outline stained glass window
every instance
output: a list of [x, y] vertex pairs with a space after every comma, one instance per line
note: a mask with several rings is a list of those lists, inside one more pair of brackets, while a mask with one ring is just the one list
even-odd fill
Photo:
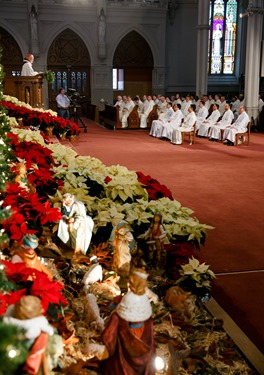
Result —
[[236, 47], [237, 25], [237, 0], [212, 0], [210, 3], [210, 8], [209, 23], [210, 27], [208, 48], [209, 74], [233, 74], [234, 70]]

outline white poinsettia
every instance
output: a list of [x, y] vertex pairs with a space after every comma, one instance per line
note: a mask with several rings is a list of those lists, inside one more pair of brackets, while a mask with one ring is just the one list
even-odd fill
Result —
[[32, 142], [39, 143], [41, 146], [46, 147], [45, 141], [40, 133], [40, 131], [31, 131], [30, 129], [12, 128], [12, 131], [13, 133], [18, 135], [18, 138], [20, 142], [26, 141], [28, 142]]
[[73, 162], [75, 158], [78, 154], [71, 148], [63, 145], [59, 143], [55, 143], [57, 144], [49, 144], [45, 146], [50, 149], [53, 153], [53, 157], [54, 157], [56, 163], [60, 163], [62, 166], [65, 165], [69, 165]]
[[9, 117], [9, 122], [11, 127], [15, 127], [19, 126], [19, 125], [15, 117]]
[[126, 167], [118, 165], [114, 165], [106, 167], [109, 175], [114, 176], [123, 176], [121, 175], [127, 176], [128, 174], [133, 175], [131, 174], [136, 174], [136, 173], [127, 169]]
[[136, 197], [141, 197], [143, 196], [147, 198], [147, 192], [142, 186], [140, 182], [139, 183], [135, 174], [133, 173], [129, 173], [126, 175], [117, 175], [113, 176], [112, 180], [106, 185], [105, 189], [107, 197], [111, 198], [111, 199], [115, 200], [119, 198], [124, 202], [129, 198], [133, 200]]
[[193, 258], [189, 259], [189, 263], [181, 266], [182, 269], [180, 271], [181, 278], [177, 280], [176, 284], [181, 284], [185, 281], [189, 279], [194, 282], [196, 287], [199, 288], [205, 288], [210, 289], [211, 287], [211, 281], [216, 277], [213, 271], [209, 268], [210, 266], [205, 263], [200, 263], [196, 258], [192, 257]]
[[83, 170], [85, 171], [89, 171], [89, 173], [101, 174], [103, 176], [101, 177], [107, 176], [107, 167], [98, 159], [93, 157], [87, 156], [77, 156], [75, 160], [75, 167], [77, 167], [80, 172], [80, 174]]

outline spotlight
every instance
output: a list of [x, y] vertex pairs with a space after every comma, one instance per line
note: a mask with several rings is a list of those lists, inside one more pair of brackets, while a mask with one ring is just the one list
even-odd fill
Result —
[[239, 16], [241, 18], [243, 18], [250, 15], [250, 13], [248, 12], [243, 12], [245, 13], [240, 13]]
[[156, 356], [154, 362], [155, 369], [158, 375], [159, 374], [165, 374], [166, 370], [166, 363], [164, 359], [162, 357]]

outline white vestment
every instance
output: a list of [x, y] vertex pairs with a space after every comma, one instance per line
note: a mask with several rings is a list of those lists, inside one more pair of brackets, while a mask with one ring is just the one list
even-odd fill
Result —
[[199, 135], [197, 136], [207, 137], [208, 135], [209, 128], [217, 123], [219, 118], [220, 118], [220, 114], [219, 110], [214, 110], [211, 114], [205, 121], [201, 123], [200, 128], [197, 134]]
[[209, 131], [209, 137], [215, 139], [221, 140], [221, 130], [225, 129], [227, 126], [231, 125], [232, 122], [234, 118], [234, 115], [230, 108], [224, 113], [224, 114], [221, 120], [214, 125], [212, 125]]
[[231, 125], [225, 128], [223, 139], [224, 137], [224, 140], [228, 140], [234, 143], [235, 143], [235, 137], [236, 133], [243, 133], [247, 131], [247, 128], [248, 124], [250, 121], [248, 114], [246, 112], [242, 112], [238, 117], [235, 122]]
[[122, 111], [125, 104], [123, 100], [117, 100], [115, 104], [114, 105], [115, 107], [119, 106], [119, 118], [121, 122], [122, 120]]
[[32, 63], [28, 61], [23, 64], [21, 72], [21, 76], [34, 76], [39, 74], [39, 72], [34, 71], [33, 66], [32, 68]]
[[183, 101], [181, 107], [181, 111], [182, 111], [184, 116], [187, 116], [189, 112], [188, 111], [189, 107], [190, 107], [192, 103], [189, 99], [189, 101]]
[[121, 116], [122, 128], [124, 128], [128, 127], [128, 122], [127, 120], [135, 105], [133, 101], [131, 100], [129, 101], [127, 101], [123, 107]]
[[197, 114], [196, 126], [196, 130], [197, 132], [200, 128], [201, 123], [205, 120], [208, 115], [208, 110], [206, 106], [205, 105], [201, 107], [200, 106]]
[[158, 119], [153, 121], [152, 124], [150, 131], [150, 135], [160, 138], [161, 136], [163, 125], [169, 121], [172, 117], [174, 113], [173, 109], [170, 107], [166, 112], [164, 115], [164, 116], [163, 120]]
[[144, 112], [140, 114], [140, 128], [147, 128], [147, 118], [149, 114], [153, 108], [154, 104], [154, 101], [152, 100], [148, 101], [147, 101], [146, 105], [144, 104], [143, 110]]
[[[94, 226], [94, 223], [91, 217], [86, 215], [86, 211], [85, 207], [83, 203], [75, 200], [68, 210], [67, 208], [63, 209], [67, 211], [65, 216], [63, 211], [63, 219], [59, 221], [58, 233], [58, 237], [67, 245], [74, 250], [79, 250], [85, 255], [89, 247], [92, 235], [92, 231]], [[69, 226], [67, 222], [69, 218], [73, 218], [74, 221], [73, 226], [73, 230], [69, 232]]]
[[182, 111], [179, 109], [176, 111], [175, 111], [173, 115], [169, 121], [164, 124], [163, 125], [162, 130], [161, 137], [167, 138], [170, 140], [172, 140], [172, 135], [174, 130], [181, 126], [183, 117]]
[[172, 143], [175, 144], [181, 144], [182, 142], [182, 137], [181, 133], [184, 132], [188, 132], [192, 130], [196, 121], [196, 116], [194, 112], [189, 112], [187, 116], [185, 118], [183, 124], [182, 122], [182, 126], [174, 130], [173, 129], [172, 139]]
[[221, 116], [223, 116], [223, 115], [225, 111], [225, 109], [226, 101], [222, 102], [219, 104], [219, 111]]

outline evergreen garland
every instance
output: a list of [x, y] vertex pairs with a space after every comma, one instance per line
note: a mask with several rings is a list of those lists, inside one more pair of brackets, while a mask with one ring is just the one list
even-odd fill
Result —
[[[4, 108], [0, 103], [0, 224], [6, 219], [10, 217], [11, 213], [8, 208], [3, 208], [2, 205], [6, 183], [11, 180], [13, 175], [10, 169], [10, 165], [9, 164], [14, 158], [11, 145], [10, 144], [10, 140], [7, 136], [11, 129], [10, 126], [9, 119]], [[2, 84], [4, 77], [3, 65], [0, 63], [0, 101], [3, 99], [3, 84]], [[4, 243], [8, 242], [8, 237], [6, 233], [2, 230], [0, 225], [0, 248]], [[2, 55], [2, 50], [0, 47], [0, 62]]]

